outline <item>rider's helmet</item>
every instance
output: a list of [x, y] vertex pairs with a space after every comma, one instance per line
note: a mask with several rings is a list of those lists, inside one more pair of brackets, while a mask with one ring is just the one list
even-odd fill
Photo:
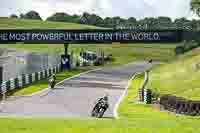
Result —
[[56, 77], [55, 72], [54, 74], [53, 72], [52, 77], [55, 81]]
[[150, 58], [148, 62], [151, 63], [154, 61], [151, 59]]
[[106, 101], [108, 101], [108, 95], [106, 95], [102, 98]]

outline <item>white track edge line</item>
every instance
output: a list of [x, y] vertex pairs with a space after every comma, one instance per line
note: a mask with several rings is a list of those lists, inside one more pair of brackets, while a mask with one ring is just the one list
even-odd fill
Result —
[[125, 97], [128, 93], [128, 89], [132, 81], [137, 75], [141, 74], [141, 72], [139, 73], [135, 73], [130, 80], [129, 80], [127, 85], [124, 91], [120, 97], [118, 101], [115, 106], [114, 111], [114, 118], [118, 119], [119, 117], [118, 112], [117, 111], [120, 104]]

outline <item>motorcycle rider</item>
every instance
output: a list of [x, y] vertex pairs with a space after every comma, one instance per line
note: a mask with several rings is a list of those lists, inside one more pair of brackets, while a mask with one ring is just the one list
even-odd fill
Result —
[[98, 102], [99, 103], [103, 102], [108, 103], [108, 95], [105, 95], [105, 96], [99, 99]]
[[[108, 100], [108, 95], [104, 95], [106, 96], [102, 97], [99, 99], [98, 100], [94, 108], [93, 109], [91, 117], [92, 116], [93, 117], [99, 115], [96, 113], [100, 113], [97, 111], [101, 111], [99, 109], [103, 107], [101, 107], [103, 103], [104, 107], [103, 105], [104, 109], [105, 112], [108, 107], [109, 107]], [[101, 115], [100, 117], [102, 117]]]
[[154, 60], [150, 59], [149, 58], [148, 63], [152, 63], [153, 61]]
[[53, 80], [56, 81], [56, 76], [54, 72], [52, 75]]
[[97, 103], [97, 107], [98, 106], [102, 103], [106, 103], [104, 104], [109, 105], [108, 102], [108, 95], [104, 95], [106, 96], [100, 98]]
[[49, 84], [50, 88], [54, 88], [54, 87], [56, 83], [56, 75], [54, 74], [53, 73], [49, 80]]

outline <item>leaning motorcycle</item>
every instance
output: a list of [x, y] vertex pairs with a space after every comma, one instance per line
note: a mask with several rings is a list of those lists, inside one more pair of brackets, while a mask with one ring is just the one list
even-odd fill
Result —
[[109, 106], [108, 103], [104, 102], [98, 102], [93, 109], [91, 115], [92, 117], [101, 118], [102, 118], [105, 112]]
[[52, 90], [54, 88], [56, 84], [55, 80], [51, 79], [49, 81], [49, 85]]

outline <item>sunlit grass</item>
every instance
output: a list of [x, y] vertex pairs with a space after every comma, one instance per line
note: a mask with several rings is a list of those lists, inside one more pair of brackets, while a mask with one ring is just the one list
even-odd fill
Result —
[[98, 27], [86, 25], [80, 24], [69, 23], [57, 22], [51, 22], [36, 20], [19, 19], [2, 18], [0, 18], [0, 29], [94, 29]]
[[200, 63], [200, 53], [199, 55], [200, 49], [198, 48], [181, 56], [175, 60], [168, 64], [164, 64], [153, 69], [153, 70], [150, 74], [150, 81], [148, 85], [149, 88], [151, 88], [157, 92], [161, 94], [171, 94], [187, 98], [193, 100], [200, 100], [200, 94], [199, 96], [200, 90], [200, 70], [196, 69], [196, 64]]
[[34, 132], [41, 133], [72, 133], [100, 133], [104, 132], [115, 133], [130, 133], [134, 132], [141, 133], [176, 133], [180, 131], [182, 133], [193, 133], [200, 132], [199, 123], [200, 119], [196, 117], [182, 116], [176, 116], [173, 114], [169, 114], [165, 112], [161, 112], [157, 109], [152, 108], [151, 105], [147, 105], [137, 102], [136, 98], [137, 94], [138, 88], [144, 79], [144, 75], [143, 74], [136, 76], [129, 88], [128, 95], [123, 101], [119, 107], [118, 111], [120, 115], [120, 119], [63, 119], [51, 119], [53, 118], [45, 119], [40, 118], [36, 119], [24, 119], [20, 118], [18, 119], [8, 118], [4, 118], [0, 119], [0, 133], [12, 133], [10, 132], [18, 133], [36, 133]]

